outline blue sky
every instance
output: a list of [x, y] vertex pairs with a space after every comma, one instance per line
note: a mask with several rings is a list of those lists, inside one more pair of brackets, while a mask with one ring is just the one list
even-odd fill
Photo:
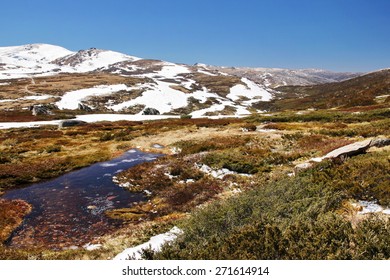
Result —
[[51, 0], [1, 0], [0, 11], [0, 46], [7, 46], [34, 43], [48, 43], [62, 46], [71, 50], [77, 50], [93, 47], [114, 50], [136, 56], [192, 64], [198, 62], [216, 65], [233, 66], [296, 68], [319, 68], [340, 71], [370, 71], [390, 67], [390, 0], [384, 0], [247, 0], [120, 0], [102, 1], [81, 0], [77, 1]]

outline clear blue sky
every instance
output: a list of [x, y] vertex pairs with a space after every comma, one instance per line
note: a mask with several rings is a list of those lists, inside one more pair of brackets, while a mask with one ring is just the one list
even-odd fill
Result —
[[7, 46], [34, 43], [48, 43], [62, 46], [71, 50], [77, 50], [92, 47], [114, 50], [136, 56], [192, 64], [198, 62], [216, 65], [235, 66], [296, 68], [319, 68], [340, 71], [369, 71], [390, 67], [390, 0], [235, 0], [113, 0], [109, 1], [89, 0], [68, 1], [60, 0], [1, 0], [0, 11], [0, 46]]

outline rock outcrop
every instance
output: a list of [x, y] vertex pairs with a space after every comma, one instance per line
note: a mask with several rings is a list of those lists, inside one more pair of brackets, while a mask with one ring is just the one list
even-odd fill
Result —
[[78, 110], [86, 111], [87, 112], [91, 112], [92, 110], [90, 107], [82, 103], [79, 103], [78, 106]]
[[34, 105], [29, 108], [32, 112], [32, 115], [36, 116], [41, 115], [51, 115], [53, 114], [50, 109], [53, 109], [52, 106], [44, 105]]
[[60, 122], [58, 126], [61, 130], [61, 128], [77, 126], [81, 125], [86, 124], [86, 122], [78, 120], [64, 120]]
[[341, 159], [354, 156], [365, 153], [367, 149], [371, 147], [371, 145], [372, 140], [368, 139], [363, 141], [353, 143], [339, 148], [334, 150], [322, 157], [322, 159], [328, 159], [339, 158]]
[[370, 144], [370, 147], [382, 147], [390, 145], [390, 139], [388, 138], [375, 138], [377, 139], [373, 139]]
[[313, 167], [315, 162], [320, 162], [326, 159], [339, 159], [343, 160], [343, 159], [365, 153], [370, 147], [382, 147], [390, 145], [390, 139], [386, 138], [379, 138], [375, 139], [367, 139], [363, 141], [357, 142], [341, 147], [330, 152], [324, 156], [317, 158], [313, 158], [303, 163], [298, 164], [294, 168], [294, 173], [296, 174], [302, 171]]
[[144, 109], [143, 113], [141, 114], [146, 115], [160, 115], [160, 113], [157, 109], [151, 108], [147, 107], [149, 108]]

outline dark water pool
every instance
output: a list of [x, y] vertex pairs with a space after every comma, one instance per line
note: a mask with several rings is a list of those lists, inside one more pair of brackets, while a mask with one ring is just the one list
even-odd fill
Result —
[[64, 175], [52, 180], [31, 185], [24, 188], [6, 192], [1, 198], [8, 199], [22, 199], [33, 205], [33, 210], [25, 219], [24, 223], [13, 233], [7, 244], [13, 247], [30, 247], [43, 246], [51, 248], [62, 248], [72, 246], [82, 246], [96, 238], [120, 226], [122, 222], [107, 218], [103, 213], [109, 209], [128, 207], [134, 203], [145, 199], [144, 194], [132, 193], [112, 182], [112, 177], [123, 170], [146, 161], [152, 161], [163, 155], [145, 153], [135, 150], [130, 150], [120, 157], [109, 161], [95, 164], [90, 166]]

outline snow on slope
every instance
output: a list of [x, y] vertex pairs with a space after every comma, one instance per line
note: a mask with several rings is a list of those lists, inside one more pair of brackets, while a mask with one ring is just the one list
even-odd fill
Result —
[[55, 73], [55, 69], [59, 66], [51, 63], [51, 61], [73, 53], [67, 49], [57, 46], [45, 44], [32, 44], [28, 45], [11, 47], [0, 47], [0, 79], [18, 78], [25, 77], [36, 74], [47, 73]]
[[66, 93], [62, 96], [61, 100], [56, 103], [56, 106], [60, 109], [69, 109], [73, 110], [78, 108], [78, 104], [86, 99], [91, 96], [98, 96], [111, 94], [123, 90], [127, 90], [129, 89], [126, 85], [122, 84], [116, 85], [102, 85], [91, 88], [84, 89], [72, 91]]
[[[162, 114], [174, 113], [179, 114], [193, 114], [193, 117], [226, 115], [228, 114], [245, 115], [250, 113], [249, 109], [254, 102], [271, 100], [272, 96], [265, 87], [254, 82], [247, 78], [236, 79], [238, 77], [225, 78], [229, 75], [200, 64], [192, 66], [161, 61], [143, 59], [116, 52], [92, 48], [73, 52], [60, 47], [49, 45], [37, 44], [17, 47], [0, 48], [0, 79], [52, 75], [60, 73], [73, 73], [100, 72], [138, 78], [143, 81], [130, 87], [123, 84], [113, 84], [109, 85], [105, 82], [98, 86], [60, 93], [61, 100], [55, 104], [61, 109], [75, 110], [81, 102], [98, 112], [114, 111], [123, 113], [132, 112], [133, 108], [150, 107], [156, 109]], [[32, 95], [25, 100], [36, 100], [35, 104], [39, 104], [40, 99], [45, 104], [51, 101], [43, 101], [52, 95], [47, 95], [40, 97]], [[107, 101], [95, 101], [98, 100], [107, 100], [106, 98], [96, 99], [89, 98], [99, 96], [113, 96]], [[12, 100], [6, 98], [2, 103], [11, 108]], [[120, 101], [127, 92], [134, 95], [133, 99], [124, 98]], [[226, 94], [226, 86], [231, 87]], [[8, 86], [9, 82], [0, 84]], [[121, 91], [120, 95], [115, 94]]]
[[165, 63], [161, 71], [158, 72], [158, 76], [159, 75], [166, 78], [174, 78], [178, 75], [181, 74], [190, 73], [189, 69], [187, 67], [171, 63]]
[[78, 51], [77, 53], [73, 53], [55, 60], [52, 62], [62, 67], [65, 67], [66, 70], [70, 72], [84, 73], [107, 67], [112, 64], [125, 61], [135, 61], [140, 59], [140, 58], [123, 54], [116, 52], [107, 50], [103, 50], [92, 48], [91, 49]]
[[253, 102], [259, 101], [269, 101], [272, 99], [272, 95], [267, 91], [248, 79], [246, 78], [242, 78], [241, 81], [247, 85], [245, 86], [240, 84], [232, 87], [230, 90], [230, 94], [226, 96], [234, 101], [241, 99], [239, 98], [242, 97], [252, 99], [248, 102], [250, 106]]
[[42, 64], [51, 62], [51, 61], [67, 55], [73, 54], [74, 53], [62, 47], [46, 44], [32, 44], [28, 45], [9, 47], [0, 47], [0, 63], [4, 63], [24, 67], [34, 67], [38, 64]]
[[135, 99], [111, 106], [110, 109], [113, 109], [115, 111], [119, 111], [127, 107], [136, 105], [140, 104], [157, 109], [161, 113], [167, 113], [174, 109], [184, 107], [188, 105], [187, 101], [188, 97], [185, 93], [175, 89], [171, 88], [172, 84], [167, 82], [160, 81], [156, 81], [156, 84], [150, 84], [149, 89], [142, 93], [142, 96], [135, 98]]
[[134, 61], [139, 60], [139, 58], [108, 50], [99, 50], [94, 48], [73, 52], [61, 47], [47, 44], [33, 44], [29, 45], [10, 47], [0, 47], [0, 79], [24, 78], [33, 76], [52, 75], [63, 72], [76, 73], [83, 73], [92, 71], [103, 68], [107, 68], [109, 65], [124, 61]]

